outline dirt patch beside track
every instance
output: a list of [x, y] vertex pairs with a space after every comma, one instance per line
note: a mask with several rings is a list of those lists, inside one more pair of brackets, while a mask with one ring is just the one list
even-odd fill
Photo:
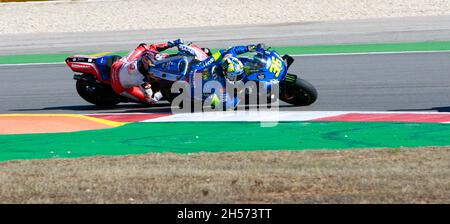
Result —
[[0, 202], [5, 203], [450, 203], [450, 147], [430, 147], [409, 149], [372, 149], [329, 151], [271, 151], [220, 153], [174, 154], [170, 153], [127, 156], [19, 161], [0, 163]]
[[0, 5], [0, 33], [4, 34], [23, 33], [108, 31], [119, 30], [134, 30], [166, 28], [212, 26], [223, 25], [270, 24], [311, 21], [321, 21], [376, 18], [402, 17], [411, 16], [430, 16], [449, 15], [450, 2], [443, 0], [367, 0], [363, 1], [357, 0], [286, 0], [282, 1], [272, 0], [249, 1], [233, 0], [221, 0], [217, 1], [201, 0], [194, 1], [184, 0], [161, 1], [157, 0], [131, 0], [125, 1], [121, 0], [85, 1], [54, 2], [50, 2], [43, 4], [6, 4]]

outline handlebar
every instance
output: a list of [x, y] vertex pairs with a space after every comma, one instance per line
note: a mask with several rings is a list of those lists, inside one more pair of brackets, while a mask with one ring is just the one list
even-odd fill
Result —
[[267, 51], [271, 49], [270, 45], [268, 48], [265, 44], [261, 43], [259, 44], [257, 44], [256, 47], [256, 52], [264, 54], [266, 54], [266, 50]]
[[256, 45], [256, 49], [260, 49], [265, 50], [266, 47], [264, 43], [260, 43]]

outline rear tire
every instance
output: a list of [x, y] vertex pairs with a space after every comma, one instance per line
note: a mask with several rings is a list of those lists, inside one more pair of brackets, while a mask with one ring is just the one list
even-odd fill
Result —
[[78, 93], [83, 99], [92, 104], [104, 107], [112, 107], [116, 105], [121, 102], [120, 96], [115, 93], [110, 86], [101, 86], [93, 84], [83, 80], [77, 80], [76, 85], [76, 89]]
[[286, 90], [281, 93], [280, 95], [280, 99], [285, 102], [291, 104], [298, 106], [307, 106], [312, 104], [317, 100], [318, 94], [316, 89], [312, 84], [305, 80], [297, 77], [297, 78], [293, 84], [289, 85], [287, 85]]

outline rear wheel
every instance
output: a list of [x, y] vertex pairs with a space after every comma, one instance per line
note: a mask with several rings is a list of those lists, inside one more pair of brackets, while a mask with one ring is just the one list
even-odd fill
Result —
[[111, 87], [107, 86], [101, 86], [97, 84], [93, 84], [89, 82], [82, 80], [77, 80], [76, 84], [76, 88], [78, 93], [82, 98], [88, 102], [99, 106], [110, 107], [114, 106], [121, 102], [120, 96], [118, 95], [113, 91]]
[[288, 76], [295, 76], [295, 81], [294, 81], [290, 83], [286, 83], [286, 87], [285, 88], [280, 95], [280, 99], [287, 103], [292, 104], [298, 106], [305, 106], [313, 104], [317, 99], [318, 94], [316, 89], [312, 84], [305, 80], [297, 77], [296, 75], [288, 74]]

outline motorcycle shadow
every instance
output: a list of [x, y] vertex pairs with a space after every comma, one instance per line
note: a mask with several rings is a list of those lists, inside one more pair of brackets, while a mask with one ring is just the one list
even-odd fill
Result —
[[[83, 105], [75, 105], [61, 106], [38, 108], [27, 108], [13, 109], [8, 111], [15, 112], [33, 112], [66, 113], [130, 113], [172, 113], [173, 108], [170, 103], [166, 101], [162, 101], [152, 105], [146, 105], [131, 103], [125, 104], [121, 104], [111, 107], [102, 107], [94, 105], [85, 104]], [[252, 104], [248, 105], [239, 105], [237, 110], [244, 110], [248, 111], [253, 110], [263, 110], [278, 109], [276, 108], [267, 108], [267, 105], [263, 104], [255, 105], [257, 104]], [[279, 110], [297, 110], [297, 106], [286, 104], [281, 104], [277, 106]], [[190, 111], [193, 112], [205, 112], [209, 111], [207, 107], [203, 107], [201, 111]]]
[[59, 111], [57, 112], [65, 111], [76, 112], [99, 113], [171, 113], [171, 107], [170, 103], [161, 102], [156, 104], [151, 105], [135, 104], [121, 104], [111, 107], [103, 107], [95, 105], [76, 105], [60, 106], [52, 107], [36, 108], [14, 109], [8, 111], [21, 112], [46, 111]]
[[403, 112], [426, 111], [444, 112], [450, 112], [450, 106], [441, 106], [443, 107], [439, 107], [423, 108], [415, 108], [401, 109], [389, 110], [387, 111], [400, 112], [404, 111]]

